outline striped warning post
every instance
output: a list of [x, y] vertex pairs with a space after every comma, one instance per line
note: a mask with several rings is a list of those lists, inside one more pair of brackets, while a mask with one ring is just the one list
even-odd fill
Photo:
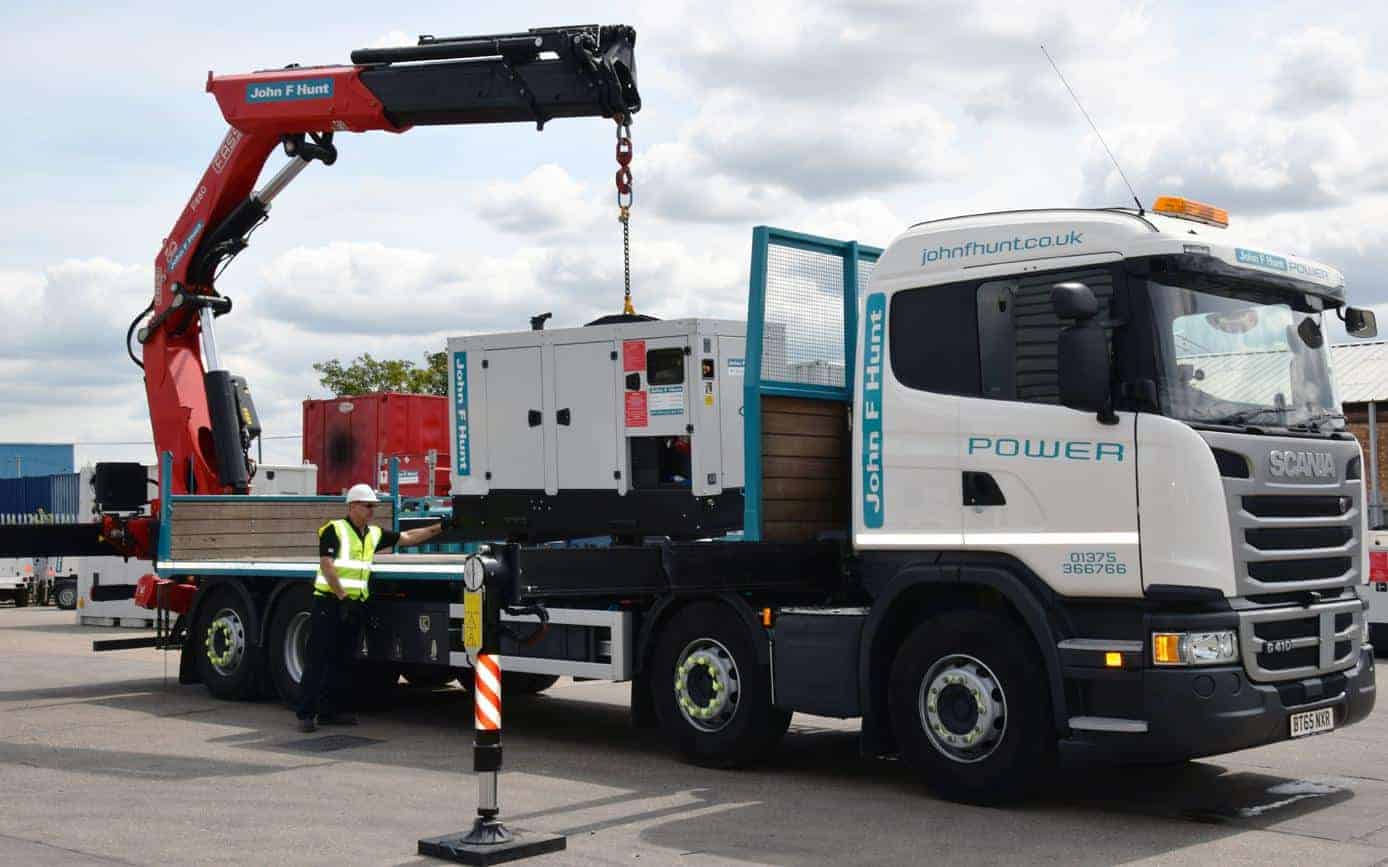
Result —
[[502, 722], [501, 711], [501, 671], [496, 655], [483, 653], [478, 655], [478, 661], [475, 667], [474, 692], [475, 698], [475, 729], [481, 731], [500, 731]]

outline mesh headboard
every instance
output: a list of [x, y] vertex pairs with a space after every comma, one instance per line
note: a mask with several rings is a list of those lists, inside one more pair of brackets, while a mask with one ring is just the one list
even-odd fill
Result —
[[[744, 396], [746, 473], [744, 535], [749, 540], [762, 539], [769, 521], [798, 538], [825, 529], [824, 519], [807, 516], [831, 514], [825, 509], [829, 495], [780, 501], [778, 492], [792, 490], [805, 492], [825, 488], [825, 459], [838, 460], [838, 450], [803, 438], [823, 435], [846, 443], [846, 431], [825, 427], [845, 426], [852, 396], [859, 290], [866, 285], [881, 252], [879, 248], [760, 226], [754, 230], [747, 330], [747, 379]], [[796, 436], [797, 440], [772, 443], [797, 451], [808, 449], [826, 454], [813, 466], [779, 460], [765, 462], [769, 437]], [[837, 404], [822, 414], [804, 401], [826, 401]], [[812, 472], [819, 484], [805, 484]], [[766, 398], [774, 398], [772, 407], [762, 405]]]

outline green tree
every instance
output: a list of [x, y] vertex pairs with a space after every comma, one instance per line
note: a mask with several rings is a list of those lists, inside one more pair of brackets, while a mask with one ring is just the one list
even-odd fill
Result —
[[368, 353], [364, 353], [345, 365], [336, 358], [314, 364], [313, 368], [319, 375], [321, 385], [338, 397], [383, 391], [443, 395], [447, 394], [446, 352], [425, 353], [423, 368], [413, 362], [401, 359], [378, 360]]

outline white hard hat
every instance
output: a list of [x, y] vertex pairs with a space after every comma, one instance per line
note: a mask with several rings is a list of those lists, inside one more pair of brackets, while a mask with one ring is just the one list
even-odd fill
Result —
[[348, 490], [345, 501], [349, 504], [358, 502], [373, 503], [379, 502], [378, 498], [373, 488], [369, 484], [361, 483], [353, 486]]

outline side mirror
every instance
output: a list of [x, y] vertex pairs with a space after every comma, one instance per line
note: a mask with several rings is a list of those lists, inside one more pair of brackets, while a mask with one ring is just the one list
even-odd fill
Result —
[[1096, 327], [1075, 326], [1062, 330], [1058, 339], [1059, 402], [1066, 407], [1097, 413], [1100, 421], [1107, 424], [1116, 422], [1111, 405], [1111, 364], [1106, 333], [1104, 329]]
[[1375, 313], [1371, 310], [1360, 308], [1348, 307], [1344, 309], [1343, 317], [1347, 332], [1351, 336], [1358, 338], [1371, 338], [1377, 336], [1376, 317]]
[[1096, 316], [1100, 308], [1093, 292], [1086, 284], [1077, 282], [1065, 282], [1053, 285], [1051, 292], [1051, 303], [1056, 313], [1060, 318], [1084, 321]]

